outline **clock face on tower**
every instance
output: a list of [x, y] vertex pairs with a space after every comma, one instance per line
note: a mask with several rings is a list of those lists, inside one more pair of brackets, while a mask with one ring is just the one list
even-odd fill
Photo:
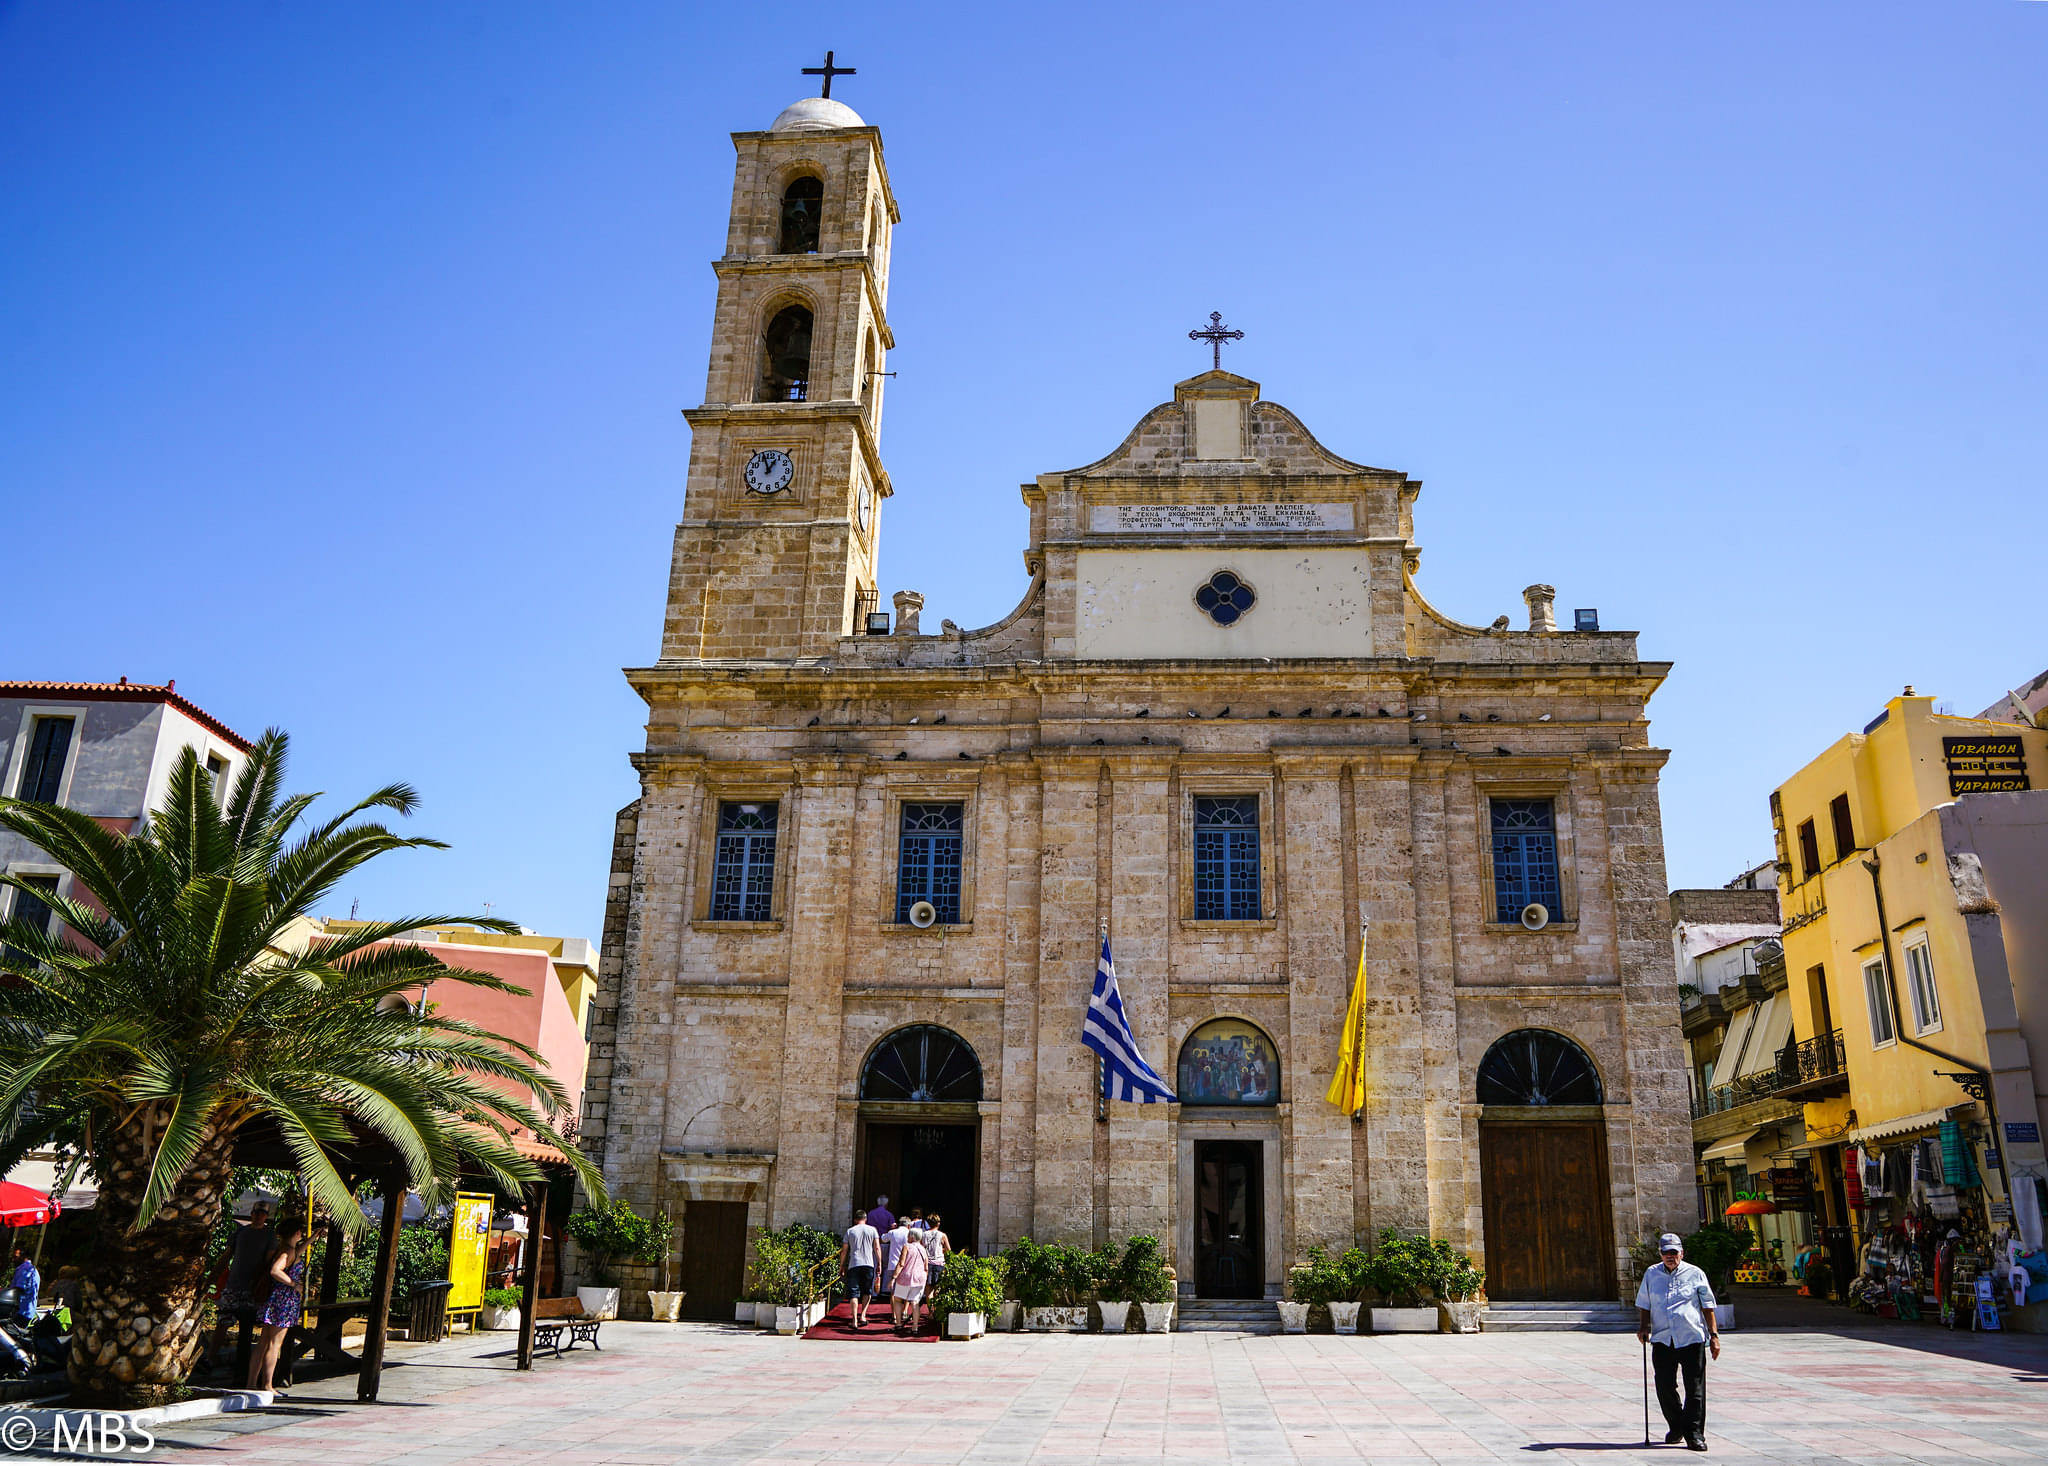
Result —
[[775, 449], [766, 449], [753, 453], [745, 466], [743, 477], [749, 491], [765, 495], [773, 495], [787, 489], [794, 476], [794, 464], [788, 453]]
[[857, 524], [861, 533], [865, 534], [870, 526], [874, 504], [873, 489], [863, 477], [859, 482], [856, 499]]

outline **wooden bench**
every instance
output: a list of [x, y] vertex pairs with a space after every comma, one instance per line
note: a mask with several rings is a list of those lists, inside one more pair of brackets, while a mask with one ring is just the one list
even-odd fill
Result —
[[[534, 1350], [536, 1356], [545, 1351], [556, 1357], [585, 1341], [601, 1352], [598, 1336], [602, 1320], [592, 1319], [565, 1318], [555, 1321], [535, 1321]], [[562, 1341], [566, 1332], [567, 1342]]]

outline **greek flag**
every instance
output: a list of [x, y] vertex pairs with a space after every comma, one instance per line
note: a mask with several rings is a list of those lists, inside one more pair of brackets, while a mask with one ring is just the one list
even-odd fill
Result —
[[1105, 935], [1093, 989], [1082, 1031], [1082, 1042], [1102, 1059], [1102, 1097], [1139, 1103], [1170, 1102], [1177, 1098], [1142, 1056], [1127, 1019], [1119, 995], [1109, 941]]

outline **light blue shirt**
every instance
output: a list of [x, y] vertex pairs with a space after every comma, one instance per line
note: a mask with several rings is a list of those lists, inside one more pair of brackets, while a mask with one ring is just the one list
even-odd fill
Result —
[[1660, 1263], [1646, 1271], [1636, 1295], [1635, 1306], [1650, 1313], [1652, 1342], [1681, 1347], [1705, 1342], [1708, 1337], [1702, 1310], [1714, 1308], [1715, 1300], [1706, 1276], [1699, 1267], [1682, 1261], [1676, 1269], [1668, 1269]]

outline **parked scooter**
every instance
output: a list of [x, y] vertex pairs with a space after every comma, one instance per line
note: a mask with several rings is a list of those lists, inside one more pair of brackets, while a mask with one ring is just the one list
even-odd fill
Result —
[[61, 1308], [44, 1310], [32, 1324], [20, 1316], [20, 1297], [17, 1288], [0, 1288], [0, 1371], [15, 1377], [33, 1372], [65, 1369], [70, 1349], [69, 1310]]

